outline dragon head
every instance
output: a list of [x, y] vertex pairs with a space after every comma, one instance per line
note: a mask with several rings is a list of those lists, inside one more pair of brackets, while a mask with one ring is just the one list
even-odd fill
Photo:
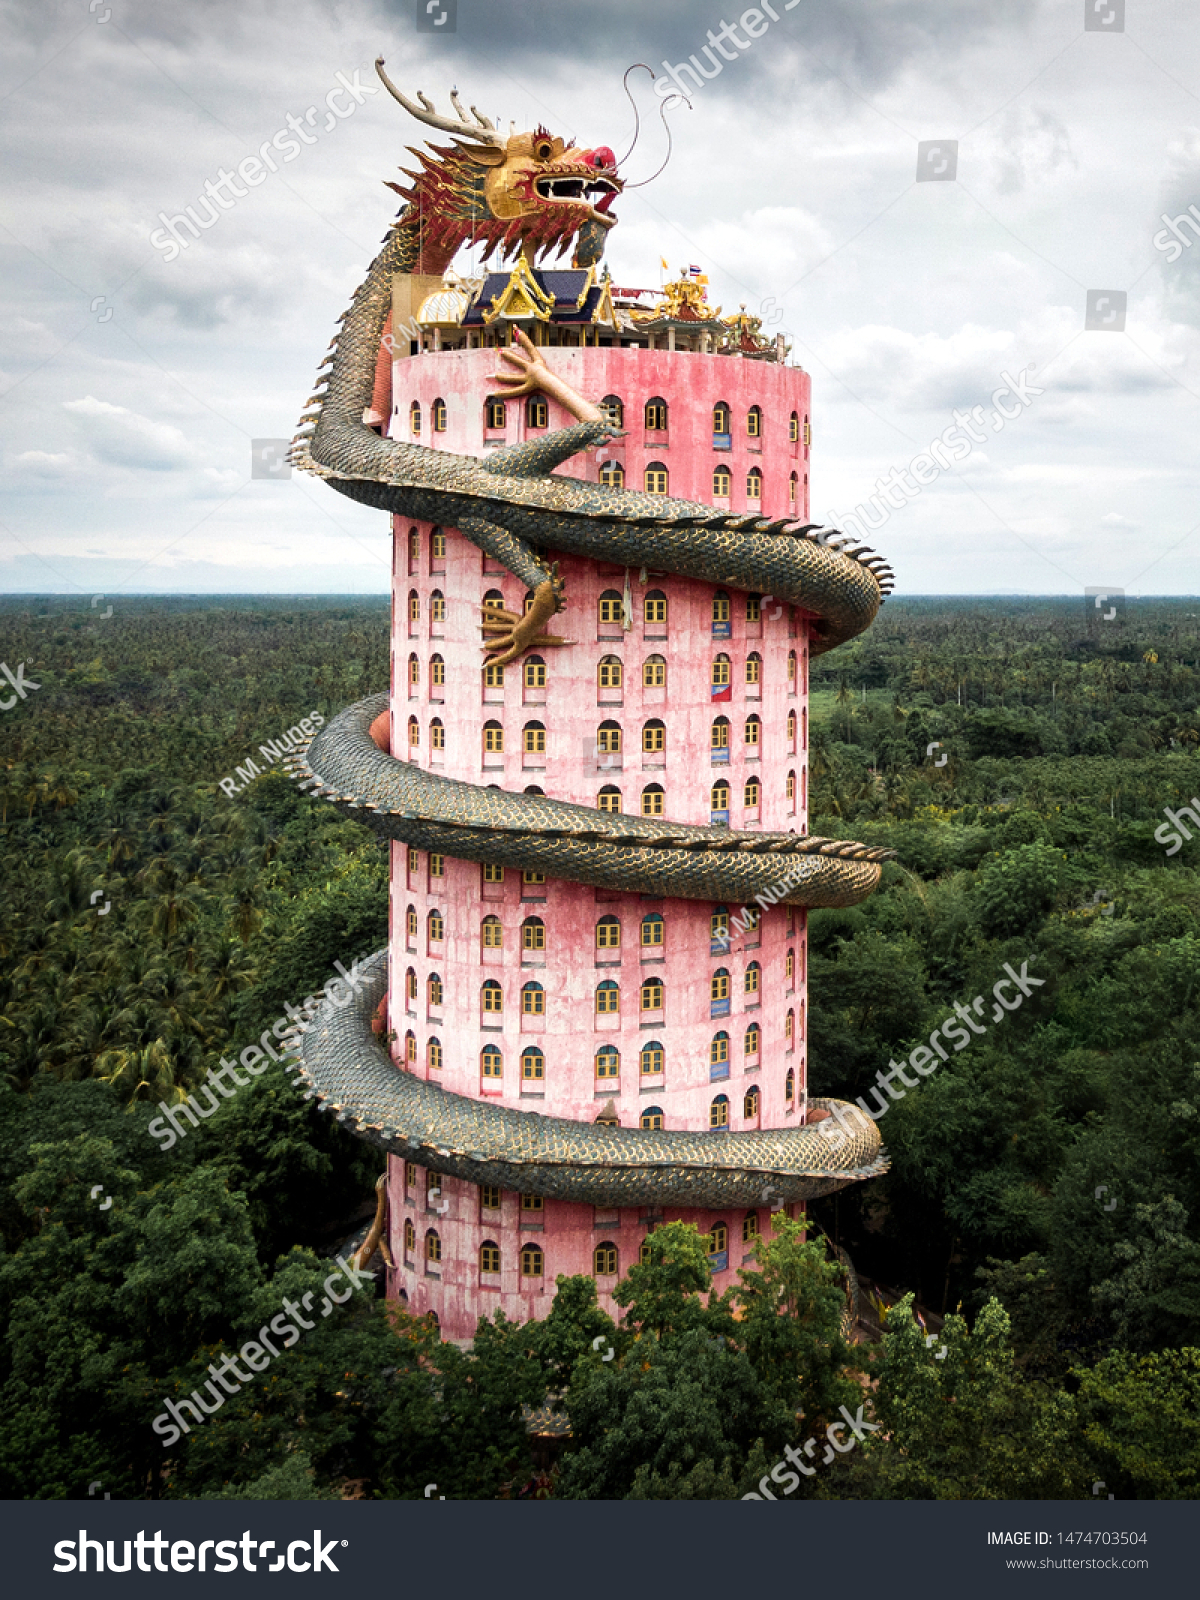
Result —
[[425, 95], [418, 93], [419, 106], [392, 85], [379, 59], [375, 64], [379, 77], [394, 98], [419, 121], [456, 137], [453, 148], [431, 147], [433, 158], [424, 150], [414, 150], [422, 170], [408, 173], [412, 186], [389, 185], [406, 200], [420, 234], [420, 272], [441, 272], [462, 243], [480, 243], [507, 256], [522, 251], [534, 259], [555, 250], [562, 255], [574, 242], [576, 264], [585, 265], [600, 259], [605, 235], [617, 221], [609, 209], [623, 187], [612, 150], [606, 146], [587, 148], [569, 144], [543, 127], [506, 136], [472, 106], [473, 123], [466, 116], [455, 92], [450, 95], [457, 117], [441, 117]]

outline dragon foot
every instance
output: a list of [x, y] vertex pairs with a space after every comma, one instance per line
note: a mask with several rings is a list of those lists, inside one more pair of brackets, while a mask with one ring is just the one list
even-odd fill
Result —
[[506, 665], [531, 648], [562, 647], [575, 642], [546, 632], [545, 625], [562, 607], [563, 585], [557, 574], [557, 565], [550, 578], [538, 585], [528, 609], [522, 616], [502, 607], [484, 606], [481, 624], [482, 632], [493, 637], [485, 638], [483, 649], [488, 652], [489, 664]]

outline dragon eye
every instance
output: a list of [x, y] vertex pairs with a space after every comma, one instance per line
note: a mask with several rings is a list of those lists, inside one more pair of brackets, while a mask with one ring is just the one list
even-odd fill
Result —
[[541, 141], [535, 147], [534, 154], [540, 160], [548, 160], [552, 156], [553, 148], [549, 142]]

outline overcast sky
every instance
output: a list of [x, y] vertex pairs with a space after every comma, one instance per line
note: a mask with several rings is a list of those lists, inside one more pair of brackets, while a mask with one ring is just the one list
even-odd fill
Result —
[[[675, 154], [660, 178], [620, 199], [607, 257], [618, 283], [657, 285], [659, 257], [703, 266], [727, 315], [742, 302], [788, 336], [813, 381], [813, 514], [838, 521], [863, 504], [902, 593], [1067, 593], [1118, 585], [1131, 594], [1199, 593], [1200, 240], [1174, 244], [1161, 219], [1200, 206], [1200, 30], [1195, 0], [799, 0], [749, 12], [699, 0], [560, 0], [553, 6], [485, 0], [429, 0], [182, 4], [175, 0], [18, 0], [4, 6], [0, 85], [5, 200], [0, 214], [1, 590], [118, 595], [122, 592], [382, 592], [388, 587], [388, 522], [309, 479], [251, 480], [251, 439], [290, 436], [333, 328], [397, 209], [384, 184], [420, 137], [415, 124], [381, 91], [337, 119], [325, 107], [340, 73], [369, 87], [380, 52], [396, 82], [446, 105], [450, 87], [504, 124], [536, 125], [624, 152], [633, 129], [621, 73], [638, 60], [660, 73], [696, 54], [711, 78], [672, 114]], [[150, 242], [160, 218], [196, 204], [206, 182], [254, 153], [313, 107], [307, 143], [173, 259]], [[921, 465], [888, 506], [875, 489], [976, 406], [975, 442], [956, 432], [950, 467]], [[653, 83], [641, 72], [630, 79], [646, 115], [627, 178], [649, 177], [665, 152]], [[1084, 328], [1088, 291], [1110, 294], [1095, 316], [1112, 319], [1127, 294], [1125, 330]], [[997, 418], [992, 393], [1024, 373], [1025, 400], [1002, 394]], [[427, 3], [448, 21], [435, 33], [416, 27]], [[711, 29], [732, 59], [701, 54]]]

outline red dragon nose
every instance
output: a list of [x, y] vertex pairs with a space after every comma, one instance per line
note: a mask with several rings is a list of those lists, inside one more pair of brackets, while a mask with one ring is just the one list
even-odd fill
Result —
[[616, 164], [614, 152], [609, 147], [600, 146], [586, 153], [585, 163], [597, 169], [614, 168]]

